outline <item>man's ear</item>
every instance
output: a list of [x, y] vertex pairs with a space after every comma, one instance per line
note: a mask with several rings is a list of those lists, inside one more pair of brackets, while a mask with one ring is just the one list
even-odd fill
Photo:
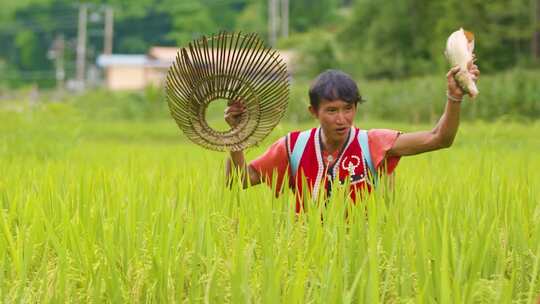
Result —
[[312, 106], [310, 105], [308, 108], [309, 111], [313, 117], [317, 119], [318, 117], [318, 113], [316, 109]]

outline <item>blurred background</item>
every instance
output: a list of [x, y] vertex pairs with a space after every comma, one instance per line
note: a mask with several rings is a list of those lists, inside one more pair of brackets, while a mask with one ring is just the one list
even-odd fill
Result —
[[169, 118], [162, 82], [178, 48], [194, 39], [222, 31], [258, 32], [268, 45], [278, 49], [289, 66], [292, 86], [287, 121], [294, 123], [307, 121], [307, 89], [311, 80], [324, 69], [335, 68], [348, 72], [358, 81], [362, 95], [369, 99], [358, 117], [417, 123], [434, 122], [440, 116], [445, 100], [445, 74], [449, 67], [443, 54], [446, 40], [450, 33], [462, 27], [475, 33], [477, 62], [483, 74], [479, 84], [480, 98], [464, 107], [464, 120], [509, 120], [528, 121], [538, 119], [540, 111], [540, 0], [496, 0], [490, 1], [424, 0], [129, 0], [76, 2], [64, 0], [20, 0], [3, 1], [0, 13], [0, 108], [9, 111], [21, 111], [54, 103], [61, 103], [79, 116], [96, 120], [160, 120]]

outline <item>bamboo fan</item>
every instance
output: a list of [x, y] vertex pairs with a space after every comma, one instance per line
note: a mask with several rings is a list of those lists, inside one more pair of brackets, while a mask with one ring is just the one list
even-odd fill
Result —
[[[256, 34], [228, 33], [223, 32], [211, 37], [203, 37], [190, 43], [178, 51], [175, 61], [168, 71], [166, 86], [167, 98], [171, 114], [179, 127], [190, 140], [206, 148], [221, 151], [239, 151], [256, 144], [266, 137], [277, 124], [284, 114], [288, 102], [289, 86], [286, 65], [276, 50], [265, 47], [263, 42]], [[215, 101], [224, 99], [230, 102], [241, 99], [246, 107], [246, 112], [241, 116], [238, 126], [226, 131], [218, 131], [209, 126], [205, 116], [209, 104]]]

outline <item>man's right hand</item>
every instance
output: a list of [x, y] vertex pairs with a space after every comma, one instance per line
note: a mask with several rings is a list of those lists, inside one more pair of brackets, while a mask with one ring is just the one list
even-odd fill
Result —
[[224, 112], [224, 116], [225, 120], [230, 127], [233, 128], [237, 126], [239, 124], [242, 114], [246, 112], [246, 108], [242, 100], [236, 100], [231, 102], [230, 102], [228, 106], [225, 110]]

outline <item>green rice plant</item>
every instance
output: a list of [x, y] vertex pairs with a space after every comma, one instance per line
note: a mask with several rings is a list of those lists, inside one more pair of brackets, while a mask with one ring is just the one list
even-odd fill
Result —
[[[309, 204], [304, 213], [296, 214], [294, 194], [287, 190], [277, 198], [270, 187], [260, 186], [242, 190], [238, 184], [229, 189], [224, 182], [224, 154], [202, 150], [175, 136], [175, 125], [162, 122], [145, 124], [124, 122], [97, 123], [89, 121], [76, 121], [79, 134], [70, 146], [58, 146], [54, 157], [45, 156], [40, 148], [49, 149], [47, 138], [55, 138], [73, 125], [58, 120], [55, 128], [43, 133], [43, 139], [32, 144], [37, 148], [0, 158], [0, 302], [78, 303], [159, 302], [244, 303], [532, 303], [540, 293], [540, 160], [538, 156], [540, 123], [464, 123], [452, 149], [402, 159], [396, 171], [395, 191], [383, 186], [363, 201], [353, 204], [347, 200], [346, 187], [335, 186], [332, 197]], [[280, 125], [262, 145], [247, 152], [247, 157], [253, 159], [270, 143], [290, 130], [308, 126]], [[361, 120], [363, 128], [388, 127], [409, 131], [429, 127]], [[21, 126], [38, 129], [37, 120], [6, 120], [3, 130], [14, 130]], [[22, 143], [24, 135], [18, 134], [15, 142]]]

